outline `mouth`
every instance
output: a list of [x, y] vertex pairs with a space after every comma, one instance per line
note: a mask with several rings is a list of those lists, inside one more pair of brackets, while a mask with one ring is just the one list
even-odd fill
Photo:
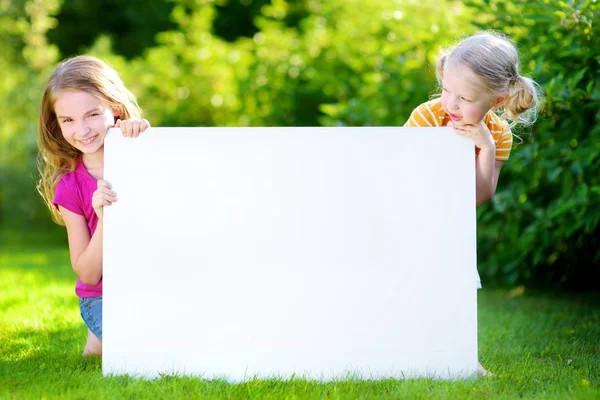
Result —
[[450, 118], [454, 121], [458, 121], [462, 119], [462, 116], [459, 116], [448, 112], [447, 114], [448, 114]]
[[96, 140], [99, 136], [100, 135], [95, 135], [83, 140], [79, 140], [79, 144], [80, 143], [85, 146], [89, 145], [96, 141]]

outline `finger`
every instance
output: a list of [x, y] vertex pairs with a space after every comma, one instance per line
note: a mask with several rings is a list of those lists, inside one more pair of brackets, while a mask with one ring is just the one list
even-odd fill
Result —
[[104, 202], [106, 200], [105, 198], [105, 194], [101, 192], [98, 192], [94, 194], [92, 204], [95, 206], [93, 207], [101, 206]]
[[110, 205], [118, 200], [115, 191], [97, 191], [93, 194], [92, 201], [92, 205], [94, 209], [95, 209], [104, 205]]
[[463, 125], [461, 128], [465, 131], [471, 132], [473, 133], [477, 132], [480, 128], [478, 126], [472, 125]]
[[107, 196], [116, 197], [117, 193], [113, 190], [103, 187], [103, 188], [96, 190], [98, 191], [98, 195], [102, 197]]
[[132, 121], [132, 126], [131, 137], [135, 137], [139, 136], [140, 130], [140, 125], [141, 121], [137, 120], [133, 120], [135, 121]]
[[107, 193], [113, 190], [107, 186], [102, 185], [104, 186], [99, 186], [97, 189], [97, 191], [103, 193]]
[[104, 180], [98, 180], [97, 183], [97, 188], [99, 189], [103, 187], [110, 189], [112, 188], [112, 186], [108, 181]]
[[115, 197], [107, 196], [105, 197], [99, 197], [94, 203], [94, 208], [99, 208], [99, 207], [111, 205], [113, 203], [117, 201], [117, 198]]
[[131, 133], [131, 123], [130, 121], [126, 121], [122, 127], [123, 133], [125, 137], [130, 137]]
[[103, 204], [109, 203], [106, 205], [109, 205], [117, 201], [117, 199], [116, 195], [113, 195], [109, 193], [104, 193], [102, 197]]
[[116, 192], [112, 189], [104, 186], [100, 187], [94, 192], [94, 195], [98, 195], [98, 196], [102, 197], [106, 195], [112, 196], [116, 196]]
[[128, 137], [130, 137], [131, 133], [131, 121], [127, 120], [128, 121], [123, 121], [123, 122], [120, 127], [121, 127], [121, 129], [123, 136]]
[[134, 137], [139, 137], [140, 134], [150, 127], [150, 126], [149, 122], [145, 119], [143, 119], [139, 121], [139, 128], [137, 132], [136, 131]]
[[114, 127], [120, 127], [121, 125], [121, 119], [117, 119], [114, 125]]

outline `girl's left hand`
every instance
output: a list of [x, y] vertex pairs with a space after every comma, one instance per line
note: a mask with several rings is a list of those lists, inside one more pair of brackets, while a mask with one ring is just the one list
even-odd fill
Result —
[[495, 150], [495, 143], [490, 131], [486, 124], [482, 121], [478, 124], [473, 124], [459, 125], [455, 124], [451, 121], [447, 126], [450, 127], [454, 130], [454, 132], [462, 136], [466, 137], [474, 141], [476, 147], [483, 149]]
[[149, 122], [145, 119], [132, 119], [122, 120], [118, 119], [113, 127], [120, 127], [122, 132], [123, 136], [128, 137], [137, 137], [150, 126]]

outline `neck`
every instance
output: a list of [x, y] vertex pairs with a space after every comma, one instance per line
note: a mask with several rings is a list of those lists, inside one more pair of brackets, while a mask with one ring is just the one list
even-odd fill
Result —
[[103, 147], [96, 152], [92, 154], [82, 154], [82, 161], [85, 167], [92, 176], [97, 179], [103, 179], [104, 161], [104, 156]]

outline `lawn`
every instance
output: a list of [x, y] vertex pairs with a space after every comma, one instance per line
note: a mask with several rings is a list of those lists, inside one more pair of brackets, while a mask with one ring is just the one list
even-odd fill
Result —
[[485, 288], [479, 291], [479, 350], [481, 363], [495, 373], [495, 377], [452, 382], [426, 379], [404, 380], [361, 381], [352, 379], [321, 383], [299, 379], [285, 380], [250, 380], [244, 383], [232, 384], [218, 380], [166, 377], [151, 381], [126, 377], [102, 377], [100, 358], [81, 358], [86, 331], [78, 313], [77, 299], [73, 291], [74, 275], [70, 267], [63, 234], [54, 231], [35, 234], [15, 234], [0, 229], [0, 398], [58, 398], [62, 399], [77, 398], [109, 399], [124, 398], [251, 398], [255, 399], [356, 398], [560, 398], [600, 399], [600, 294], [564, 294], [535, 292], [527, 288], [501, 289]]

